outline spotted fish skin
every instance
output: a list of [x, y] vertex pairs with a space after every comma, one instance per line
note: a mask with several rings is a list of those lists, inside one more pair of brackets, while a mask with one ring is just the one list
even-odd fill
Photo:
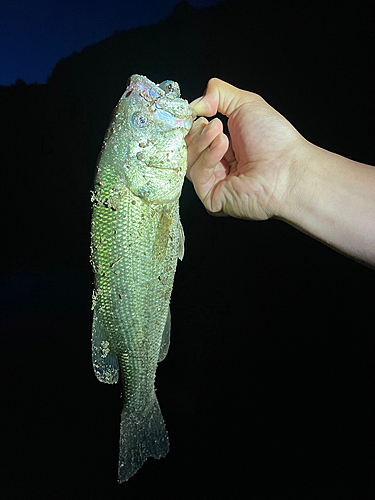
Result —
[[194, 113], [186, 101], [180, 98], [178, 83], [169, 81], [156, 85], [144, 76], [133, 75], [113, 114], [98, 161], [94, 189], [92, 196], [91, 261], [95, 278], [93, 297], [92, 358], [95, 375], [102, 382], [113, 384], [121, 379], [124, 395], [124, 405], [121, 417], [118, 481], [123, 483], [136, 473], [148, 457], [163, 458], [169, 450], [168, 435], [156, 396], [154, 383], [157, 365], [166, 355], [169, 347], [170, 321], [169, 306], [177, 260], [183, 256], [184, 239], [179, 214], [179, 199], [187, 166], [187, 153], [184, 139], [194, 119]]

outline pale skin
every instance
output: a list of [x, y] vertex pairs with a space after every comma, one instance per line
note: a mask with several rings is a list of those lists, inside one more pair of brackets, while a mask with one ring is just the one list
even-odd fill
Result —
[[[375, 267], [375, 168], [346, 158], [320, 148], [307, 141], [286, 119], [256, 94], [239, 89], [214, 77], [208, 83], [204, 97], [190, 103], [200, 117], [195, 121], [186, 139], [188, 150], [188, 167], [187, 176], [194, 186], [196, 192], [208, 212], [217, 216], [229, 216], [256, 221], [274, 218], [282, 220], [340, 252], [370, 267]], [[230, 139], [224, 134], [222, 122], [217, 117], [209, 122], [205, 117], [213, 117], [218, 112], [227, 116]]]

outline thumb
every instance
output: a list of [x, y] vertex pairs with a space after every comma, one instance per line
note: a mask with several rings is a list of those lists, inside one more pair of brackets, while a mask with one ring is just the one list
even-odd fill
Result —
[[205, 92], [203, 96], [193, 101], [190, 105], [196, 112], [198, 116], [205, 116], [209, 117], [213, 116], [218, 112], [228, 117], [243, 103], [250, 100], [255, 94], [239, 89], [217, 78], [211, 78], [208, 83]]

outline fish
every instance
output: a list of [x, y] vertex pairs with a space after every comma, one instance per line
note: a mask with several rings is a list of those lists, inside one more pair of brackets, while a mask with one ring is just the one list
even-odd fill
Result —
[[127, 87], [114, 110], [97, 162], [94, 189], [91, 194], [92, 210], [90, 259], [94, 275], [92, 337], [92, 364], [97, 379], [103, 383], [114, 384], [121, 380], [124, 398], [120, 427], [118, 473], [118, 483], [126, 481], [140, 469], [148, 457], [164, 458], [170, 449], [168, 435], [155, 390], [156, 367], [166, 356], [169, 348], [171, 324], [170, 302], [177, 262], [184, 255], [184, 235], [179, 212], [179, 200], [187, 167], [187, 148], [184, 140], [196, 116], [188, 101], [181, 98], [179, 84], [169, 79], [157, 85], [145, 76], [134, 74], [128, 80]]

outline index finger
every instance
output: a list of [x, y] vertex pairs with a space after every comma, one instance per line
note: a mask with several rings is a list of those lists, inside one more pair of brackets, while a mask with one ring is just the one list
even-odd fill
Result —
[[251, 100], [251, 97], [257, 95], [250, 92], [239, 89], [228, 83], [216, 78], [211, 78], [208, 82], [204, 96], [193, 101], [190, 105], [197, 113], [197, 115], [210, 117], [215, 115], [218, 112], [228, 117], [243, 104]]

